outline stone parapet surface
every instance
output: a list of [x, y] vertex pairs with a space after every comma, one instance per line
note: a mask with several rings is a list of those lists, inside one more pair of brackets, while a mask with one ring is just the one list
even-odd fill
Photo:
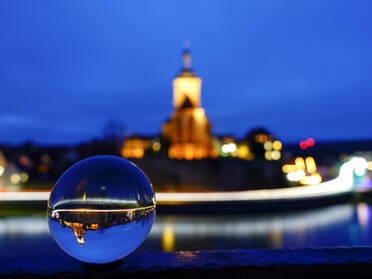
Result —
[[116, 267], [88, 268], [82, 263], [66, 255], [33, 257], [25, 258], [18, 257], [14, 258], [0, 258], [0, 278], [7, 278], [129, 278], [255, 278], [372, 278], [372, 247], [338, 247], [336, 248], [316, 248], [273, 250], [237, 250], [229, 251], [225, 250], [209, 251], [186, 251], [174, 253], [134, 253], [124, 259], [124, 263]]

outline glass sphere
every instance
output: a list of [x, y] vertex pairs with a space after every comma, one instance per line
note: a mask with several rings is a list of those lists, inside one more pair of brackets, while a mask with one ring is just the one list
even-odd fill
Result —
[[150, 231], [155, 217], [155, 195], [150, 181], [140, 169], [129, 161], [119, 157], [111, 156], [94, 156], [79, 162], [68, 169], [59, 179], [51, 192], [48, 204], [48, 222], [50, 230], [57, 244], [68, 254], [81, 261], [92, 264], [104, 264], [118, 261], [135, 250], [144, 240]]

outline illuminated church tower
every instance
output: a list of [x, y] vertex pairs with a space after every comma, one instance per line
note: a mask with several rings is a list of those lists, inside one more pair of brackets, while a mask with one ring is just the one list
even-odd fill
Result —
[[184, 159], [189, 160], [216, 157], [216, 155], [212, 145], [211, 126], [205, 115], [205, 111], [201, 106], [201, 88], [202, 80], [195, 75], [191, 68], [191, 56], [189, 50], [185, 49], [183, 55], [183, 68], [180, 74], [173, 81], [173, 100], [174, 110], [169, 121], [165, 123], [162, 128], [162, 136], [168, 141], [168, 157], [175, 159]]

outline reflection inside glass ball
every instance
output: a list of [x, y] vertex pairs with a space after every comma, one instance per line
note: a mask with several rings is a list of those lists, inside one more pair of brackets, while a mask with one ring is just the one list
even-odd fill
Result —
[[150, 182], [143, 172], [133, 164], [122, 158], [111, 156], [95, 156], [79, 162], [66, 171], [57, 182], [51, 193], [48, 205], [48, 221], [50, 230], [57, 243], [65, 252], [82, 261], [94, 264], [101, 264], [113, 262], [121, 259], [132, 252], [144, 241], [152, 226], [155, 216], [155, 196]]

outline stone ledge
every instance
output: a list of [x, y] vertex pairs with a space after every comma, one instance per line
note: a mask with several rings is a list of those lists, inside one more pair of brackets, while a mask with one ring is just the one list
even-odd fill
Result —
[[113, 269], [87, 270], [84, 264], [66, 255], [23, 258], [0, 258], [0, 278], [7, 278], [128, 278], [249, 278], [367, 278], [371, 278], [372, 264], [372, 247], [339, 247], [337, 248], [316, 248], [273, 250], [240, 250], [228, 251], [224, 250], [212, 251], [202, 251], [192, 252], [188, 251], [173, 253], [149, 253], [133, 254], [127, 257], [122, 265]]

